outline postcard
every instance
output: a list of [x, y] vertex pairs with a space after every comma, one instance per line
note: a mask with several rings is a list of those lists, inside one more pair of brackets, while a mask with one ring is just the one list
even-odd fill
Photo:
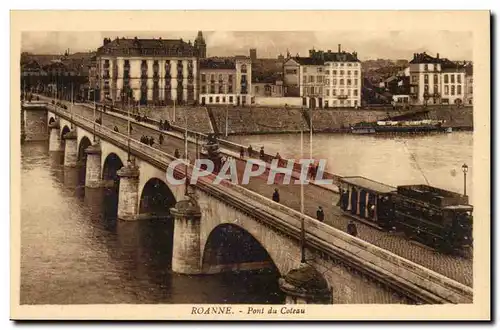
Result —
[[490, 12], [479, 11], [11, 11], [11, 320], [490, 320], [490, 155]]

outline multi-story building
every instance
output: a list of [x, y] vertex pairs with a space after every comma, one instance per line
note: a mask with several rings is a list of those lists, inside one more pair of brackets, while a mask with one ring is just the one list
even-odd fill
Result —
[[200, 60], [200, 84], [199, 102], [204, 105], [206, 104], [215, 105], [231, 104], [236, 105], [246, 105], [251, 103], [252, 82], [252, 65], [249, 57], [239, 56], [230, 58], [209, 58]]
[[309, 57], [294, 57], [287, 60], [284, 65], [284, 79], [287, 92], [287, 96], [303, 97], [303, 106], [310, 107], [356, 107], [361, 105], [361, 66], [356, 52], [350, 53], [341, 50], [341, 45], [339, 45], [338, 52], [310, 50]]
[[462, 104], [464, 100], [465, 90], [465, 67], [449, 60], [440, 58], [438, 53], [435, 58], [429, 55], [425, 53], [415, 53], [413, 58], [410, 62], [410, 99], [411, 103], [416, 105], [439, 104]]
[[468, 105], [472, 105], [473, 103], [473, 65], [471, 64], [467, 64], [465, 68], [466, 75], [465, 76], [465, 104]]
[[142, 104], [154, 104], [159, 105], [176, 103], [181, 104], [195, 103], [198, 98], [198, 78], [199, 57], [206, 57], [206, 44], [200, 31], [194, 45], [181, 39], [141, 39], [135, 38], [131, 39], [117, 38], [113, 40], [105, 38], [102, 46], [98, 48], [96, 56], [97, 68], [97, 79], [100, 91], [100, 100], [110, 100], [114, 102], [138, 102]]
[[259, 97], [284, 97], [284, 91], [283, 82], [281, 77], [277, 75], [273, 75], [265, 76], [267, 75], [255, 76], [254, 74], [252, 84], [252, 96]]
[[265, 98], [272, 97], [279, 98], [284, 97], [283, 72], [284, 56], [280, 54], [277, 58], [257, 58], [257, 49], [250, 49], [250, 58], [252, 62], [252, 96], [259, 98]]

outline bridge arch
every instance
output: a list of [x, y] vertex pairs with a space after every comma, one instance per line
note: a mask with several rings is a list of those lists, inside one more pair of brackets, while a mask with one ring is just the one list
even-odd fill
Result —
[[271, 251], [251, 233], [241, 226], [231, 223], [222, 223], [214, 228], [208, 236], [204, 247], [202, 251], [202, 268], [204, 273], [214, 273], [224, 271], [246, 270], [257, 269], [267, 269], [276, 274], [276, 278], [282, 275], [280, 270], [268, 251]]
[[150, 214], [156, 216], [168, 216], [170, 213], [170, 208], [175, 206], [176, 200], [174, 194], [163, 180], [153, 177], [146, 182], [141, 192], [139, 204], [139, 214]]
[[117, 154], [113, 153], [109, 153], [105, 159], [104, 162], [102, 173], [102, 179], [105, 181], [115, 181], [116, 184], [119, 180], [119, 178], [117, 174], [118, 170], [122, 168], [124, 165], [123, 161], [121, 159]]
[[85, 160], [86, 162], [87, 154], [85, 153], [85, 149], [87, 149], [90, 145], [91, 147], [91, 142], [89, 138], [85, 136], [79, 141], [78, 152], [78, 161], [82, 161], [84, 166], [86, 165]]
[[64, 141], [63, 138], [65, 134], [70, 132], [70, 127], [68, 125], [64, 125], [62, 129], [61, 130], [61, 135], [60, 137], [62, 141]]

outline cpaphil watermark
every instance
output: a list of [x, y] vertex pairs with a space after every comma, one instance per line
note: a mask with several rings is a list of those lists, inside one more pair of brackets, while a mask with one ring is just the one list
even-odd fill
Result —
[[[200, 178], [211, 178], [213, 184], [220, 184], [224, 181], [244, 185], [248, 185], [252, 177], [260, 177], [266, 181], [269, 185], [275, 184], [277, 180], [284, 184], [306, 185], [312, 182], [318, 185], [332, 185], [334, 180], [324, 178], [326, 163], [325, 159], [316, 160], [312, 159], [287, 160], [286, 166], [281, 166], [283, 161], [275, 158], [271, 163], [267, 163], [259, 159], [248, 159], [245, 161], [238, 161], [232, 157], [217, 165], [211, 159], [196, 159], [194, 165], [190, 163], [189, 180], [190, 185], [195, 185]], [[174, 173], [176, 168], [181, 168], [186, 166], [186, 160], [178, 159], [171, 162], [168, 167], [166, 173], [166, 178], [168, 183], [174, 185], [185, 185], [186, 178], [175, 178]]]

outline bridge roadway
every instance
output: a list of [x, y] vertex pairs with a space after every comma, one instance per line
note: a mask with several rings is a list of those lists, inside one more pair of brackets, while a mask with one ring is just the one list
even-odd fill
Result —
[[[432, 249], [407, 239], [400, 234], [383, 232], [370, 226], [357, 222], [358, 232], [358, 237], [372, 244], [396, 254], [472, 288], [473, 268], [472, 259], [460, 256], [442, 254]], [[315, 219], [317, 207], [321, 205], [325, 212], [325, 223], [344, 231], [350, 219], [342, 214], [340, 208], [335, 206], [338, 200], [338, 195], [321, 187], [314, 185], [305, 185], [304, 190], [304, 212]], [[270, 199], [275, 188], [279, 188], [280, 196], [280, 203], [296, 210], [300, 210], [300, 185], [266, 185], [267, 176], [261, 176], [256, 178], [252, 178], [246, 188]], [[170, 154], [177, 148], [182, 154], [184, 149], [184, 142], [179, 133], [162, 132], [165, 138], [162, 146], [158, 144], [159, 131], [151, 125], [132, 121], [132, 129], [131, 138], [137, 140], [143, 135], [153, 136], [155, 140], [154, 147]], [[119, 132], [126, 133], [127, 129], [127, 120], [122, 116], [108, 112], [102, 114], [102, 125], [111, 129], [115, 126], [119, 127]], [[72, 108], [73, 113], [81, 115], [89, 119], [93, 119], [94, 111], [86, 105], [75, 104]], [[230, 155], [237, 160], [238, 168], [238, 173], [242, 173], [246, 161]], [[193, 154], [196, 148], [195, 143], [188, 143], [188, 153]], [[96, 118], [102, 112], [96, 112]], [[68, 105], [69, 112], [69, 102], [62, 102]]]

